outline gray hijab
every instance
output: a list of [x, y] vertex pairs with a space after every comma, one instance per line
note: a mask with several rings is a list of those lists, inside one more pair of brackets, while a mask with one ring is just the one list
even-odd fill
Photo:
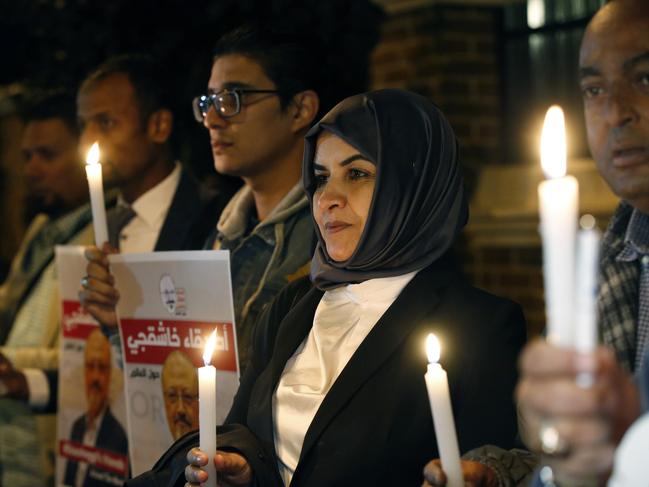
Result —
[[376, 278], [400, 275], [426, 267], [442, 257], [453, 243], [468, 219], [468, 209], [457, 157], [457, 143], [452, 128], [440, 110], [426, 98], [407, 91], [390, 89], [375, 91], [350, 97], [341, 102], [326, 115], [307, 133], [303, 163], [303, 177], [304, 187], [311, 205], [316, 187], [313, 164], [318, 136], [324, 129], [343, 139], [376, 165], [377, 169], [374, 192], [366, 224], [357, 247], [348, 260], [339, 262], [333, 261], [327, 253], [325, 242], [315, 224], [318, 241], [311, 267], [311, 279], [315, 286], [323, 290]]

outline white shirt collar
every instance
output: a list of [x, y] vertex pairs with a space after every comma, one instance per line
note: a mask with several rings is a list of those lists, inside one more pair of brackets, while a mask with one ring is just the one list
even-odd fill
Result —
[[356, 284], [348, 284], [344, 286], [327, 291], [323, 296], [323, 300], [351, 300], [358, 304], [369, 303], [379, 306], [384, 304], [391, 305], [404, 288], [416, 274], [417, 270], [409, 273], [392, 277], [378, 278], [372, 279]]
[[[181, 172], [181, 165], [176, 161], [173, 171], [162, 181], [135, 200], [131, 206], [137, 216], [149, 226], [155, 228], [160, 226], [166, 215], [180, 180]], [[125, 204], [120, 194], [118, 204]]]
[[[102, 408], [92, 424], [90, 425], [87, 413], [85, 419], [86, 427], [84, 436], [89, 436], [88, 440], [92, 440], [90, 444], [94, 446], [99, 428], [103, 420], [107, 410], [109, 404], [105, 404]], [[84, 438], [84, 444], [86, 439]]]

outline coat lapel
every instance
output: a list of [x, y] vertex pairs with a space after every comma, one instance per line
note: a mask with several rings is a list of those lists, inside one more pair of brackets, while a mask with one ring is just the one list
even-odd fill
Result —
[[272, 390], [276, 388], [282, 373], [286, 364], [300, 344], [304, 341], [312, 327], [315, 311], [324, 293], [314, 287], [296, 304], [286, 316], [276, 338], [274, 352], [270, 364], [271, 377], [270, 375]]
[[283, 320], [274, 342], [272, 356], [263, 374], [258, 380], [264, 384], [263, 391], [259, 396], [264, 404], [251, 405], [251, 408], [258, 408], [263, 419], [257, 426], [259, 437], [267, 439], [274, 445], [272, 438], [274, 437], [272, 404], [274, 393], [286, 364], [297, 348], [304, 340], [312, 327], [314, 314], [324, 292], [312, 287], [286, 315]]
[[[438, 288], [444, 283], [445, 272], [436, 272], [431, 268], [420, 271], [404, 289], [397, 299], [384, 314], [353, 355], [326, 396], [316, 414], [305, 436], [300, 458], [300, 463], [338, 413], [352, 398], [360, 388], [393, 353], [422, 320], [439, 302]], [[299, 464], [296, 475], [300, 469]]]
[[201, 204], [199, 195], [199, 189], [189, 174], [183, 169], [180, 180], [155, 246], [155, 251], [176, 250], [182, 250], [188, 234], [195, 220], [196, 216], [200, 214]]

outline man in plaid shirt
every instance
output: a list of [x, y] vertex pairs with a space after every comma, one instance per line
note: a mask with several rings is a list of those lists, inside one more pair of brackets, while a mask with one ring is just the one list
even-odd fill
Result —
[[[544, 453], [543, 464], [551, 466], [554, 480], [561, 485], [598, 485], [604, 483], [611, 473], [615, 451], [624, 434], [643, 411], [637, 381], [649, 383], [649, 290], [649, 34], [649, 3], [645, 0], [611, 0], [597, 13], [588, 26], [581, 45], [579, 71], [589, 145], [600, 172], [611, 188], [622, 200], [608, 227], [602, 242], [598, 301], [599, 329], [603, 345], [593, 354], [585, 355], [550, 345], [540, 338], [526, 346], [521, 358], [521, 377], [517, 391], [524, 441], [532, 451]], [[475, 485], [526, 485], [538, 458], [526, 451], [504, 451], [492, 445], [465, 454], [463, 465], [466, 480]], [[432, 462], [424, 470], [428, 485], [441, 485], [445, 482], [440, 468]], [[585, 372], [594, 374], [594, 385], [589, 387], [578, 386], [576, 376]], [[548, 482], [546, 469], [536, 481]]]
[[[536, 450], [545, 450], [557, 480], [571, 482], [587, 479], [603, 480], [610, 474], [615, 450], [625, 432], [642, 411], [638, 389], [634, 378], [640, 371], [649, 336], [649, 34], [649, 3], [644, 0], [614, 0], [605, 5], [590, 22], [583, 39], [579, 58], [579, 71], [589, 145], [600, 172], [611, 188], [622, 201], [610, 223], [602, 243], [598, 302], [599, 328], [604, 345], [591, 355], [583, 355], [551, 346], [540, 340], [530, 344], [522, 355], [521, 364], [522, 375], [517, 394], [522, 414], [529, 426], [526, 444]], [[540, 438], [543, 423], [551, 425], [559, 446], [555, 455]], [[594, 386], [586, 388], [578, 386], [574, 377], [581, 372], [592, 372], [595, 377]]]

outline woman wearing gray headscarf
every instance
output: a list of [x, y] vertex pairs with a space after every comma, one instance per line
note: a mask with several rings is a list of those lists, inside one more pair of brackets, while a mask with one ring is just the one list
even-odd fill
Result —
[[[385, 90], [352, 97], [340, 103], [307, 134], [303, 168], [304, 186], [310, 200], [319, 242], [313, 260], [310, 278], [293, 282], [279, 295], [257, 324], [250, 361], [226, 423], [218, 429], [219, 452], [214, 459], [220, 481], [233, 485], [331, 487], [369, 485], [420, 486], [424, 463], [438, 454], [424, 378], [427, 364], [424, 348], [425, 336], [433, 331], [443, 343], [442, 362], [448, 373], [460, 449], [464, 451], [488, 443], [511, 447], [516, 433], [516, 417], [512, 397], [516, 376], [516, 358], [525, 338], [524, 321], [519, 306], [469, 286], [448, 252], [469, 216], [458, 164], [456, 138], [441, 111], [424, 98], [405, 91]], [[198, 440], [197, 435], [180, 440], [149, 475], [166, 481], [157, 485], [181, 485], [185, 476], [190, 486], [205, 481], [207, 457], [195, 447], [182, 457]]]

